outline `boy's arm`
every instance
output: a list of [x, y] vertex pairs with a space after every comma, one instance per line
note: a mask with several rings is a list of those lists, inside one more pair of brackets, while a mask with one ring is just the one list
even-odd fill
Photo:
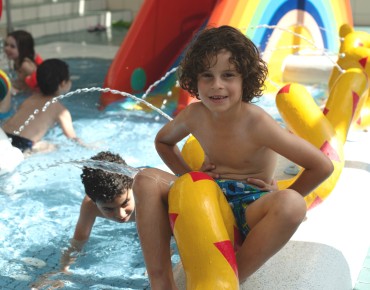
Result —
[[70, 139], [77, 139], [77, 136], [74, 129], [71, 115], [69, 111], [62, 105], [60, 104], [61, 107], [58, 115], [58, 119], [57, 120], [65, 136]]
[[72, 140], [81, 146], [89, 148], [93, 147], [86, 144], [79, 138], [77, 136], [74, 129], [71, 115], [69, 111], [64, 106], [60, 104], [61, 108], [57, 121], [60, 125], [65, 136], [68, 138]]
[[313, 145], [302, 138], [291, 133], [287, 130], [282, 128], [269, 116], [264, 118], [256, 126], [256, 138], [261, 144], [270, 148], [279, 154], [305, 169], [289, 188], [293, 189], [300, 193], [301, 195], [306, 196], [331, 175], [334, 169], [332, 162], [326, 155]]
[[61, 262], [61, 271], [67, 272], [70, 266], [76, 259], [76, 253], [80, 252], [88, 240], [90, 236], [93, 225], [94, 225], [97, 214], [97, 209], [95, 205], [91, 199], [86, 195], [82, 202], [80, 210], [80, 214], [78, 219], [73, 237], [70, 241], [70, 246], [62, 253]]
[[185, 125], [186, 116], [185, 112], [189, 109], [185, 109], [176, 116], [177, 117], [162, 127], [157, 134], [155, 140], [155, 146], [158, 153], [167, 166], [176, 174], [180, 174], [181, 175], [192, 170], [186, 163], [182, 156], [180, 151], [177, 145], [177, 143], [187, 136], [189, 133]]

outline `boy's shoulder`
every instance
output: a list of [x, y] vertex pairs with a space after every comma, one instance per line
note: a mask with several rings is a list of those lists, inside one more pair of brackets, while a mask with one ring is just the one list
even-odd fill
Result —
[[193, 113], [194, 111], [203, 110], [205, 108], [204, 104], [200, 101], [195, 101], [195, 102], [188, 104], [183, 111], [189, 113]]
[[268, 116], [268, 113], [261, 107], [254, 103], [249, 103], [243, 102], [243, 107], [245, 111], [246, 112], [251, 115], [251, 116], [256, 117]]
[[95, 216], [99, 216], [100, 211], [99, 210], [95, 202], [87, 195], [86, 194], [83, 200], [82, 199], [81, 208], [81, 213], [88, 215]]
[[40, 110], [48, 101], [51, 101], [51, 99], [47, 97], [45, 97], [39, 92], [33, 92], [30, 96], [25, 99], [20, 106], [20, 108], [23, 107], [28, 107], [28, 108], [32, 107], [32, 108]]

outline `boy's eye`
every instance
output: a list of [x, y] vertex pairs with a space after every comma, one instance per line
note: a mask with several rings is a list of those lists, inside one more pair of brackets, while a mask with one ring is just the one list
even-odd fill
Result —
[[109, 212], [113, 211], [113, 208], [103, 208], [104, 211]]
[[212, 74], [207, 72], [204, 72], [200, 74], [200, 77], [204, 78], [208, 78], [212, 77]]
[[234, 72], [228, 72], [224, 73], [224, 75], [226, 78], [235, 77], [236, 75], [236, 73]]
[[121, 205], [121, 207], [123, 207], [127, 206], [128, 202], [129, 204], [130, 199], [126, 199]]

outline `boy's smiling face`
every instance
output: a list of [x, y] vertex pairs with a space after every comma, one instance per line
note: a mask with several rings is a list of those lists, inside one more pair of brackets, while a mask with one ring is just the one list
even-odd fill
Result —
[[124, 190], [124, 191], [121, 195], [117, 196], [113, 201], [103, 201], [97, 200], [96, 205], [99, 210], [105, 218], [121, 223], [128, 222], [131, 218], [135, 208], [135, 203], [132, 189]]
[[242, 94], [242, 78], [236, 69], [235, 65], [230, 62], [231, 52], [222, 49], [213, 60], [212, 58], [211, 67], [198, 75], [198, 87], [199, 97], [203, 104], [213, 111], [223, 111], [228, 109], [237, 103], [241, 102]]

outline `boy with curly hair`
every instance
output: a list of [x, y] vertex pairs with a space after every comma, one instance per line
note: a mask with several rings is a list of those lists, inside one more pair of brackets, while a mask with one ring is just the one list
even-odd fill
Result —
[[[134, 221], [135, 217], [134, 215], [135, 203], [132, 190], [133, 178], [128, 176], [99, 169], [84, 167], [81, 175], [81, 179], [84, 186], [86, 195], [81, 203], [80, 214], [75, 229], [73, 237], [70, 242], [70, 247], [63, 253], [61, 261], [61, 271], [68, 272], [69, 266], [73, 263], [75, 258], [71, 253], [81, 251], [83, 247], [89, 239], [93, 226], [97, 217], [104, 218], [120, 223], [122, 223]], [[104, 161], [126, 165], [126, 163], [119, 155], [103, 151], [92, 157], [91, 160]]]
[[[254, 43], [238, 30], [230, 26], [223, 26], [216, 28], [208, 28], [202, 31], [190, 45], [179, 67], [179, 81], [181, 86], [201, 101], [190, 104], [171, 121], [163, 126], [156, 136], [155, 145], [158, 153], [169, 168], [178, 176], [192, 171], [181, 155], [177, 143], [190, 134], [198, 140], [207, 157], [207, 165], [200, 169], [210, 175], [221, 188], [232, 209], [240, 231], [244, 237], [244, 241], [236, 253], [236, 258], [240, 282], [244, 281], [285, 245], [305, 218], [306, 208], [304, 198], [333, 172], [333, 165], [329, 158], [310, 143], [280, 127], [278, 123], [260, 107], [252, 103], [253, 99], [262, 96], [267, 71], [267, 67]], [[168, 192], [172, 182], [177, 176], [155, 169], [146, 169], [136, 175], [133, 188], [136, 202], [136, 222], [151, 285], [151, 289], [177, 289], [173, 275], [169, 249], [171, 230], [168, 214]], [[280, 190], [272, 186], [278, 153], [305, 169], [289, 188]]]

